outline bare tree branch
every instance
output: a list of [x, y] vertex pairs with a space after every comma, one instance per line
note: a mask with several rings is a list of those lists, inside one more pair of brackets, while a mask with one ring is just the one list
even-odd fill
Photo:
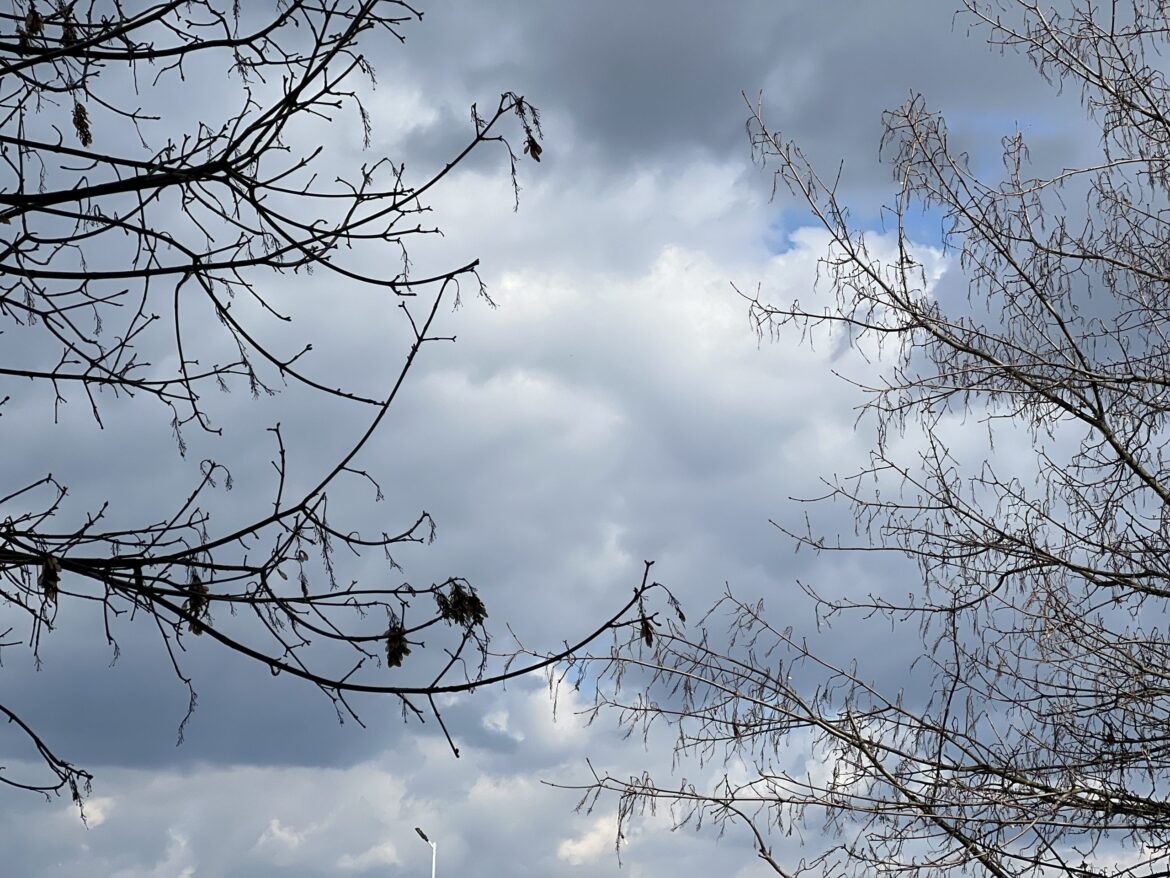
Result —
[[[476, 260], [415, 272], [407, 245], [438, 230], [425, 224], [426, 200], [477, 149], [501, 147], [518, 194], [517, 155], [507, 138], [519, 137], [528, 156], [540, 158], [540, 116], [524, 98], [508, 91], [483, 115], [474, 106], [465, 144], [432, 172], [409, 177], [402, 162], [373, 151], [373, 120], [361, 99], [376, 82], [365, 45], [403, 40], [403, 28], [422, 14], [402, 0], [230, 4], [215, 1], [59, 3], [16, 0], [0, 20], [0, 415], [48, 399], [54, 419], [80, 398], [97, 430], [111, 418], [163, 416], [183, 457], [194, 439], [204, 448], [223, 432], [211, 392], [244, 389], [257, 399], [289, 387], [302, 396], [350, 409], [357, 428], [333, 458], [311, 460], [310, 472], [295, 471], [279, 422], [249, 441], [272, 446], [271, 496], [238, 499], [227, 521], [215, 492], [234, 485], [228, 464], [204, 458], [189, 492], [155, 499], [167, 511], [142, 521], [130, 497], [115, 495], [89, 509], [77, 489], [46, 473], [0, 488], [0, 595], [34, 651], [55, 626], [59, 605], [85, 601], [101, 606], [107, 640], [115, 650], [118, 620], [150, 619], [195, 707], [194, 684], [181, 665], [190, 637], [200, 636], [242, 657], [315, 684], [342, 717], [357, 717], [346, 698], [355, 691], [399, 698], [407, 716], [440, 718], [433, 696], [491, 685], [547, 666], [625, 622], [649, 586], [611, 617], [588, 627], [548, 658], [524, 664], [490, 651], [486, 601], [458, 575], [429, 585], [386, 584], [398, 569], [390, 550], [434, 540], [434, 521], [423, 511], [406, 528], [367, 521], [361, 529], [346, 523], [345, 499], [357, 487], [384, 496], [364, 456], [395, 410], [401, 389], [424, 350], [451, 339], [437, 330], [440, 311], [468, 283], [486, 299]], [[410, 335], [399, 365], [384, 376], [365, 366], [346, 376], [320, 365], [319, 350], [344, 349], [346, 340], [298, 339], [290, 327], [314, 319], [289, 295], [312, 274], [330, 282], [326, 308], [364, 320], [355, 297], [375, 290], [380, 316], [399, 314]], [[0, 709], [38, 751], [51, 775], [46, 782], [17, 779], [0, 770], [0, 782], [49, 794], [67, 790], [79, 804], [91, 777], [57, 756], [16, 712]], [[360, 141], [372, 157], [356, 167], [329, 144]], [[363, 555], [371, 551], [385, 558], [374, 573]]]
[[[902, 193], [889, 209], [895, 256], [852, 222], [831, 177], [823, 177], [795, 143], [770, 130], [756, 107], [747, 125], [756, 156], [775, 171], [776, 192], [807, 209], [831, 239], [821, 270], [833, 300], [823, 307], [746, 294], [756, 328], [781, 339], [834, 330], [875, 359], [872, 379], [858, 384], [878, 439], [863, 470], [826, 481], [826, 494], [810, 504], [842, 502], [854, 511], [855, 536], [780, 527], [789, 539], [813, 552], [889, 552], [917, 566], [918, 581], [904, 600], [883, 593], [843, 598], [802, 583], [825, 635], [809, 640], [771, 622], [763, 606], [728, 594], [696, 629], [671, 622], [649, 646], [635, 635], [583, 660], [601, 678], [595, 710], [613, 712], [628, 731], [672, 728], [689, 781], [680, 788], [645, 775], [625, 778], [598, 772], [581, 787], [588, 803], [616, 794], [622, 833], [641, 809], [670, 804], [677, 824], [708, 819], [723, 827], [745, 825], [778, 875], [1156, 876], [1170, 874], [1170, 644], [1165, 620], [1170, 589], [1170, 285], [1170, 89], [1164, 65], [1170, 10], [1164, 2], [1061, 3], [1053, 10], [1028, 1], [969, 2], [966, 8], [995, 44], [1025, 52], [1048, 80], [1077, 89], [1101, 132], [1101, 160], [1046, 177], [1031, 177], [1026, 143], [1019, 133], [1004, 138], [1004, 181], [984, 182], [950, 141], [944, 121], [918, 95], [886, 116], [884, 149]], [[917, 662], [898, 674], [860, 654], [853, 662], [830, 661], [830, 624], [862, 625], [864, 619], [883, 621], [902, 640], [911, 625], [923, 643]], [[945, 248], [967, 281], [967, 297], [932, 287], [903, 220], [920, 207], [942, 216]], [[804, 844], [797, 863], [775, 863], [765, 838], [800, 831]], [[962, 448], [947, 440], [962, 429]]]

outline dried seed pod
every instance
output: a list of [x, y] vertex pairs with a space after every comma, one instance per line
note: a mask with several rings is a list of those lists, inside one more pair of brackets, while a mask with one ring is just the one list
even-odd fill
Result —
[[653, 633], [651, 625], [648, 618], [642, 616], [641, 623], [641, 635], [645, 643], [648, 647], [653, 645]]
[[439, 616], [450, 624], [454, 624], [466, 628], [471, 628], [483, 623], [487, 616], [485, 605], [472, 588], [458, 583], [452, 583], [449, 593], [437, 592], [435, 595]]
[[43, 32], [44, 18], [34, 4], [31, 3], [24, 22], [24, 34], [30, 37], [41, 36]]
[[60, 562], [52, 556], [47, 556], [44, 562], [38, 581], [45, 600], [50, 603], [56, 603], [58, 598], [60, 575]]
[[398, 622], [392, 622], [387, 629], [385, 646], [387, 663], [390, 667], [401, 667], [404, 658], [410, 654], [411, 650], [402, 625]]
[[190, 616], [188, 623], [189, 631], [194, 635], [199, 635], [203, 633], [204, 627], [201, 621], [209, 615], [208, 587], [200, 580], [199, 575], [193, 572], [189, 589], [189, 596], [184, 604], [184, 609]]
[[92, 134], [87, 111], [84, 105], [80, 103], [75, 103], [73, 108], [72, 119], [75, 131], [82, 145], [87, 147], [92, 144]]

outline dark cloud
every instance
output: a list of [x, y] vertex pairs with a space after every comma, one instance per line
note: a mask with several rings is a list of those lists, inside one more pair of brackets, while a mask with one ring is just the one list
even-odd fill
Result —
[[[1067, 135], [1064, 126], [1079, 115], [1075, 94], [1059, 100], [1024, 57], [985, 46], [985, 34], [969, 16], [943, 4], [920, 0], [896, 5], [836, 3], [812, 5], [749, 2], [724, 10], [698, 2], [632, 5], [611, 1], [563, 7], [455, 2], [428, 10], [424, 25], [411, 30], [398, 63], [441, 84], [445, 94], [463, 94], [467, 102], [501, 90], [516, 89], [544, 109], [555, 130], [572, 138], [571, 160], [578, 171], [596, 161], [612, 173], [639, 166], [691, 160], [697, 154], [747, 160], [743, 125], [749, 113], [740, 93], [763, 98], [767, 121], [831, 167], [845, 158], [852, 178], [882, 186], [889, 176], [876, 166], [881, 111], [896, 108], [914, 92], [951, 117], [955, 128], [981, 148], [1019, 124], [1039, 124], [1058, 139]], [[452, 62], [434, 70], [435, 57]], [[555, 158], [559, 144], [553, 143], [547, 155]]]

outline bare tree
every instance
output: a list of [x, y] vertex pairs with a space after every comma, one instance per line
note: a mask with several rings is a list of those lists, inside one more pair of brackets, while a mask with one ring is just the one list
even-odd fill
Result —
[[[1023, 51], [1053, 85], [1077, 89], [1100, 134], [1100, 160], [1076, 169], [1035, 177], [1022, 135], [1004, 138], [1004, 180], [983, 182], [920, 96], [885, 116], [885, 150], [903, 194], [891, 208], [897, 256], [881, 261], [873, 238], [852, 224], [830, 178], [823, 178], [796, 145], [769, 130], [757, 109], [748, 125], [755, 153], [774, 170], [778, 192], [807, 207], [832, 238], [821, 272], [832, 303], [823, 309], [747, 296], [759, 331], [780, 337], [836, 331], [867, 352], [882, 351], [862, 392], [877, 442], [863, 471], [827, 480], [826, 497], [811, 503], [808, 529], [785, 531], [798, 546], [818, 552], [888, 552], [917, 566], [910, 597], [853, 595], [802, 584], [820, 625], [877, 624], [895, 637], [920, 634], [923, 648], [915, 664], [901, 670], [848, 651], [831, 632], [807, 639], [770, 619], [762, 604], [726, 595], [698, 629], [669, 623], [591, 659], [605, 670], [595, 709], [617, 713], [628, 730], [673, 729], [687, 781], [596, 773], [582, 804], [616, 792], [622, 828], [646, 808], [670, 805], [677, 823], [707, 820], [753, 832], [761, 856], [780, 875], [829, 875], [1160, 876], [1170, 874], [1170, 367], [1170, 94], [1165, 71], [1170, 5], [1164, 2], [1062, 3], [1060, 12], [1029, 2], [969, 0], [966, 11], [1000, 48]], [[946, 249], [966, 283], [966, 295], [931, 289], [902, 219], [922, 207], [942, 216]], [[856, 536], [819, 532], [818, 514], [834, 501], [854, 510]], [[774, 854], [772, 835], [798, 833], [804, 849], [793, 858]], [[962, 448], [948, 441], [962, 427]]]
[[[372, 39], [392, 46], [419, 12], [400, 0], [251, 3], [15, 0], [0, 17], [0, 413], [7, 435], [0, 443], [18, 481], [0, 487], [0, 589], [7, 617], [2, 647], [39, 649], [65, 603], [100, 605], [112, 649], [125, 618], [155, 627], [194, 706], [195, 690], [179, 659], [194, 635], [321, 689], [341, 716], [357, 718], [346, 698], [355, 691], [399, 698], [405, 715], [440, 719], [433, 696], [498, 682], [543, 665], [490, 664], [486, 602], [461, 576], [425, 586], [396, 585], [393, 548], [431, 540], [435, 527], [425, 511], [397, 527], [347, 514], [354, 491], [363, 486], [380, 501], [383, 489], [361, 456], [388, 418], [422, 349], [442, 340], [436, 318], [466, 284], [486, 299], [475, 261], [416, 271], [407, 244], [438, 231], [426, 225], [427, 199], [480, 146], [501, 147], [516, 191], [518, 156], [504, 136], [508, 125], [531, 159], [540, 159], [540, 116], [522, 96], [506, 92], [488, 114], [473, 105], [466, 144], [430, 173], [413, 178], [400, 162], [372, 151], [373, 122], [360, 97], [374, 85], [375, 71], [362, 47]], [[92, 485], [67, 485], [46, 471], [29, 473], [36, 455], [20, 446], [13, 430], [37, 416], [44, 431], [80, 401], [95, 432], [111, 420], [165, 418], [181, 456], [193, 448], [268, 447], [272, 462], [269, 497], [215, 500], [216, 489], [232, 488], [232, 471], [219, 457], [190, 462], [193, 482], [177, 496], [134, 500], [131, 489], [92, 472]], [[262, 398], [286, 389], [294, 406], [349, 407], [354, 433], [336, 456], [296, 465], [279, 422], [244, 438], [224, 430], [220, 392], [235, 389]], [[399, 314], [405, 340], [396, 366], [380, 376], [368, 363], [317, 359], [324, 352], [345, 353], [345, 339], [314, 339], [298, 327], [313, 316], [292, 293], [313, 282], [319, 309], [352, 310], [351, 325]], [[52, 751], [29, 718], [0, 705], [9, 727], [21, 729], [51, 772], [45, 781], [0, 771], [0, 783], [81, 799], [91, 776]], [[641, 607], [645, 581], [629, 604], [576, 638], [585, 644]], [[348, 139], [369, 156], [359, 167], [328, 145]], [[88, 436], [74, 431], [65, 448], [82, 448]], [[90, 506], [91, 489], [118, 492]], [[425, 633], [429, 663], [417, 654]]]

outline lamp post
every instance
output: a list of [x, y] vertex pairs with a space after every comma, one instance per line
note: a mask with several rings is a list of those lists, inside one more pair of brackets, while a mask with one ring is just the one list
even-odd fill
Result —
[[423, 841], [429, 844], [432, 849], [432, 859], [431, 878], [436, 878], [437, 843], [431, 840], [421, 828], [415, 826], [415, 831]]

